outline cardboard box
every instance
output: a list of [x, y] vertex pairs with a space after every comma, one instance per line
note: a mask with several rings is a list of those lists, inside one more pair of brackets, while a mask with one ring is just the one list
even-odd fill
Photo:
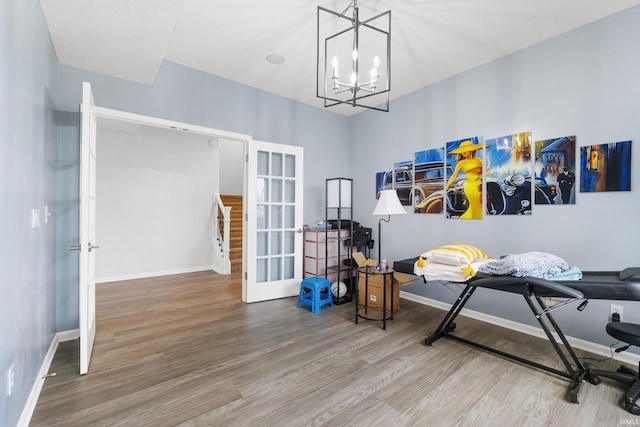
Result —
[[[366, 300], [367, 307], [382, 308], [384, 299], [383, 290], [384, 279], [385, 275], [381, 274], [376, 274], [374, 270], [378, 263], [376, 259], [367, 259], [361, 252], [355, 252], [352, 257], [359, 267], [369, 266], [373, 269], [368, 273], [368, 284], [367, 281], [367, 273], [360, 270], [358, 280], [358, 305], [364, 305]], [[393, 284], [390, 275], [386, 275], [387, 289], [387, 310], [391, 310], [391, 292], [393, 292], [393, 312], [399, 310], [399, 293], [401, 285], [411, 283], [412, 279], [400, 272], [394, 272], [393, 277]]]

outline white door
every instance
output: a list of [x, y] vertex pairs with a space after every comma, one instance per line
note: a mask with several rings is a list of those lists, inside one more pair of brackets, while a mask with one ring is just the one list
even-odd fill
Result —
[[247, 184], [245, 217], [246, 231], [246, 255], [243, 262], [245, 274], [243, 278], [243, 302], [253, 302], [286, 297], [297, 295], [302, 277], [303, 249], [302, 219], [303, 211], [303, 148], [250, 140], [247, 145]]
[[79, 318], [80, 340], [80, 374], [86, 374], [88, 370], [96, 331], [95, 292], [95, 246], [96, 160], [95, 152], [96, 146], [96, 115], [94, 102], [90, 84], [84, 81], [81, 110], [80, 199], [79, 248], [80, 252], [79, 263]]

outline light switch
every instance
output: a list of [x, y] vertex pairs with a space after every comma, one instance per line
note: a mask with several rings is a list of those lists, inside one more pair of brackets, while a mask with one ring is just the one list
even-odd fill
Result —
[[36, 208], [31, 210], [31, 229], [36, 228], [40, 226], [40, 210]]

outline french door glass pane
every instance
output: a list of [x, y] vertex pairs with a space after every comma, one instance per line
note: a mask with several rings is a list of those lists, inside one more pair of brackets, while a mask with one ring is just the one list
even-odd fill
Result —
[[286, 155], [285, 158], [285, 177], [290, 178], [294, 178], [295, 176], [295, 156], [291, 155]]
[[284, 258], [284, 269], [283, 273], [284, 279], [291, 279], [294, 277], [295, 265], [295, 257], [291, 256]]
[[293, 231], [285, 231], [284, 234], [284, 254], [293, 254], [295, 250], [295, 234], [297, 234]]
[[287, 228], [293, 228], [295, 225], [295, 206], [285, 206], [284, 227]]
[[263, 282], [267, 282], [268, 280], [268, 266], [267, 259], [258, 259], [257, 262], [257, 282], [261, 283]]
[[270, 175], [280, 177], [283, 175], [283, 163], [282, 154], [280, 153], [273, 153], [272, 156], [272, 174]]
[[271, 183], [272, 187], [271, 201], [274, 203], [278, 203], [282, 202], [283, 198], [282, 199], [283, 184], [282, 179], [272, 179]]
[[282, 206], [280, 205], [273, 205], [271, 208], [271, 228], [282, 228]]
[[272, 231], [271, 234], [271, 250], [270, 255], [281, 255], [282, 253], [282, 232], [278, 231]]
[[269, 152], [259, 151], [258, 152], [258, 175], [269, 175]]
[[295, 203], [295, 181], [293, 180], [289, 180], [289, 179], [285, 181], [285, 202], [288, 203]]
[[269, 198], [269, 192], [268, 184], [269, 180], [266, 178], [260, 178], [260, 176], [257, 180], [257, 202], [259, 203], [263, 203], [268, 202]]
[[268, 233], [266, 232], [258, 232], [257, 241], [257, 255], [260, 256], [266, 256], [269, 254], [268, 249]]
[[281, 280], [282, 278], [281, 264], [282, 260], [280, 257], [276, 257], [278, 258], [272, 258], [271, 261], [271, 269], [270, 280], [272, 281]]
[[268, 210], [267, 206], [263, 205], [258, 205], [257, 208], [257, 228], [260, 229], [267, 229], [268, 227]]

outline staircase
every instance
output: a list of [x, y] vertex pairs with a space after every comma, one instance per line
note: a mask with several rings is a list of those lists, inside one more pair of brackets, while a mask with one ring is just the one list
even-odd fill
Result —
[[231, 272], [240, 272], [242, 268], [242, 252], [243, 202], [243, 195], [220, 195], [221, 199], [226, 207], [231, 207], [230, 231], [229, 252], [229, 259], [231, 263]]

